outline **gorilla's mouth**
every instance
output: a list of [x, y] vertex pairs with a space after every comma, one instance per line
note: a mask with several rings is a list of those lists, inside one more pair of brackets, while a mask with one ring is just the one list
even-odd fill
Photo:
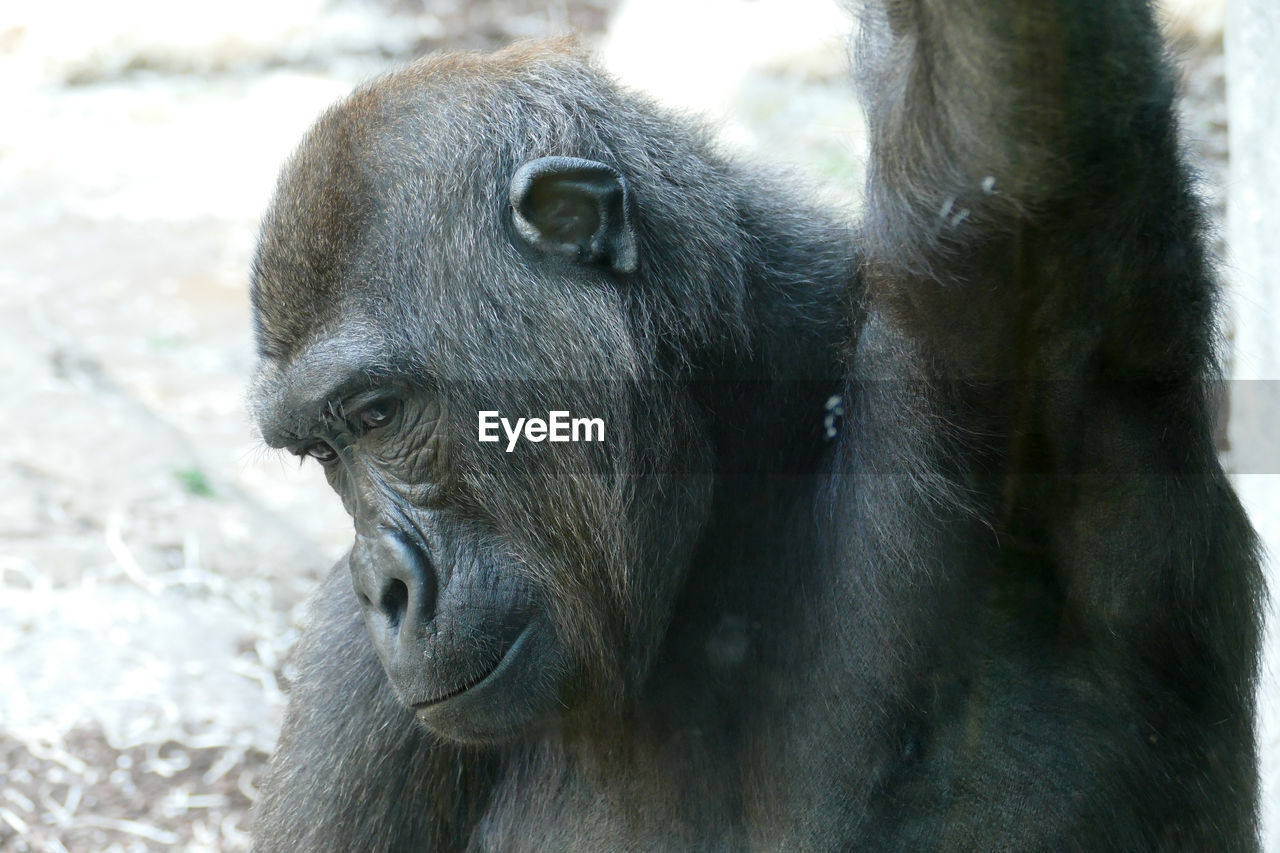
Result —
[[497, 681], [511, 666], [532, 631], [535, 622], [530, 621], [503, 654], [487, 669], [480, 675], [457, 688], [434, 698], [413, 704], [412, 709], [416, 712], [428, 711], [459, 697], [491, 681]]

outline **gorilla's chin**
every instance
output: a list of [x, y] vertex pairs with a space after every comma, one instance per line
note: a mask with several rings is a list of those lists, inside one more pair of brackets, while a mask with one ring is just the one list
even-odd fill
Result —
[[557, 706], [559, 676], [563, 668], [555, 633], [543, 620], [534, 620], [526, 626], [492, 670], [473, 683], [443, 697], [411, 705], [417, 718], [438, 736], [457, 742], [479, 744], [509, 741], [545, 725], [554, 716], [548, 712]]

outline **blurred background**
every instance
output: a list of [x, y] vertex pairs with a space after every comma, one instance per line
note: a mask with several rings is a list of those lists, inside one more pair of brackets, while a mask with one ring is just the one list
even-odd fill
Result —
[[[729, 147], [811, 183], [830, 203], [856, 209], [861, 182], [862, 123], [846, 78], [846, 18], [831, 0], [494, 0], [225, 0], [217, 4], [0, 0], [0, 534], [0, 851], [245, 850], [248, 809], [280, 721], [287, 663], [307, 592], [350, 542], [351, 526], [317, 468], [263, 449], [245, 411], [245, 389], [253, 364], [246, 281], [257, 225], [283, 161], [316, 114], [359, 82], [430, 50], [496, 47], [518, 38], [576, 31], [625, 80], [671, 105], [711, 116]], [[1191, 1], [1165, 9], [1167, 27], [1184, 61], [1184, 111], [1189, 150], [1205, 179], [1232, 285], [1234, 369], [1240, 379], [1280, 380], [1280, 258], [1272, 259], [1280, 176], [1273, 151], [1278, 116], [1256, 106], [1271, 99], [1280, 30], [1267, 0], [1236, 0], [1229, 26], [1225, 0]], [[1273, 429], [1280, 414], [1265, 382], [1234, 382], [1228, 460], [1258, 525], [1273, 542], [1280, 531]], [[1270, 661], [1261, 699], [1269, 849], [1278, 849], [1271, 815], [1280, 738]], [[1223, 56], [1225, 30], [1240, 35]]]

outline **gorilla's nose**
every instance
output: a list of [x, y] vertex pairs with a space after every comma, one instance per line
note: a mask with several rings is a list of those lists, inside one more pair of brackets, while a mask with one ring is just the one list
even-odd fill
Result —
[[424, 550], [398, 530], [381, 528], [375, 534], [361, 538], [352, 555], [353, 580], [370, 632], [385, 662], [391, 661], [401, 642], [414, 643], [417, 633], [415, 628], [432, 618], [436, 603], [437, 585], [434, 571]]

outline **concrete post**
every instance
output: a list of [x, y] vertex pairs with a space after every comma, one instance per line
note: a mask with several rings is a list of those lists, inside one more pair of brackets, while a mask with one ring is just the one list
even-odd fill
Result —
[[[1280, 68], [1280, 4], [1273, 0], [1231, 0], [1227, 24], [1226, 49], [1230, 151], [1227, 224], [1229, 294], [1234, 326], [1230, 423], [1231, 464], [1239, 493], [1268, 550], [1268, 581], [1273, 591], [1280, 590], [1280, 240]], [[1263, 850], [1280, 851], [1280, 631], [1270, 617], [1259, 698], [1259, 726], [1262, 773]]]

